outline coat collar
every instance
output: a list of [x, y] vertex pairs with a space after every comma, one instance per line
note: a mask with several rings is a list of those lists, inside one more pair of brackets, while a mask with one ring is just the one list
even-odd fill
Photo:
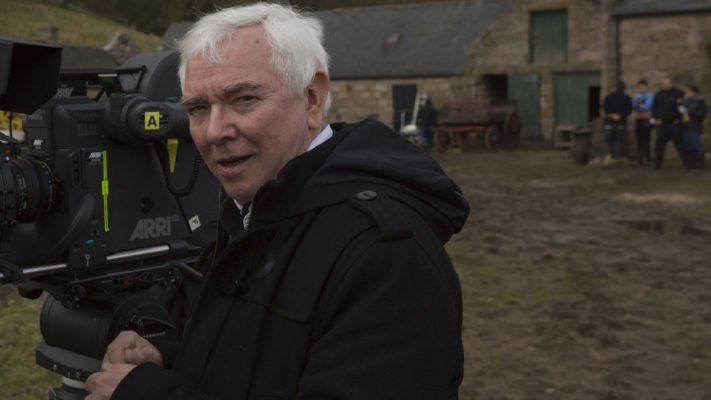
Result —
[[[304, 194], [307, 183], [315, 174], [331, 153], [345, 137], [350, 129], [345, 123], [332, 124], [333, 136], [315, 148], [291, 160], [279, 173], [276, 179], [267, 182], [256, 194], [252, 206], [250, 225], [259, 226], [269, 225], [291, 216], [316, 208], [340, 201], [343, 197], [338, 194], [326, 196], [315, 202], [310, 201], [304, 205]], [[229, 197], [223, 203], [221, 219], [226, 231], [232, 235], [238, 234], [243, 231], [239, 209]]]

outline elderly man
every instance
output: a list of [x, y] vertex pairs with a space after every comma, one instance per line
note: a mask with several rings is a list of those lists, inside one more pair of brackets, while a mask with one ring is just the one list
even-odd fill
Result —
[[222, 184], [226, 198], [221, 211], [221, 235], [202, 263], [206, 274], [176, 352], [125, 331], [109, 346], [101, 371], [87, 379], [88, 399], [203, 399], [318, 398], [362, 399], [395, 398], [455, 399], [462, 376], [463, 358], [461, 338], [462, 311], [459, 282], [442, 244], [464, 225], [469, 209], [458, 188], [429, 157], [378, 122], [366, 121], [353, 125], [323, 123], [329, 100], [328, 58], [323, 46], [320, 22], [284, 6], [262, 3], [250, 6], [226, 9], [200, 19], [183, 40], [181, 73], [183, 103], [189, 115], [191, 134], [207, 165]]

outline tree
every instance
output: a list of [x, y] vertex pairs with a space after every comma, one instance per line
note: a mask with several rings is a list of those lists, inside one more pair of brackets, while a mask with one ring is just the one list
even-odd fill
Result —
[[[214, 11], [217, 8], [257, 2], [254, 0], [62, 0], [62, 6], [68, 7], [70, 3], [83, 6], [95, 13], [134, 27], [142, 31], [162, 35], [173, 22], [189, 20], [194, 20], [197, 16]], [[418, 3], [437, 0], [280, 0], [303, 9], [313, 10], [394, 4]]]

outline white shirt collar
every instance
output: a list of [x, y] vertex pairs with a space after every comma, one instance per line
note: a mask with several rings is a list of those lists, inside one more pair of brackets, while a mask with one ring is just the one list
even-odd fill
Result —
[[[322, 144], [333, 136], [333, 131], [330, 125], [326, 124], [322, 130], [311, 142], [308, 147], [306, 151], [310, 151]], [[252, 206], [250, 202], [248, 211], [245, 215], [243, 219], [243, 225], [246, 229], [249, 223], [249, 219], [251, 214]], [[244, 207], [236, 199], [234, 201], [240, 213]]]
[[307, 148], [307, 152], [312, 150], [316, 147], [320, 145], [329, 139], [333, 136], [333, 131], [330, 125], [326, 124], [322, 131], [316, 136]]

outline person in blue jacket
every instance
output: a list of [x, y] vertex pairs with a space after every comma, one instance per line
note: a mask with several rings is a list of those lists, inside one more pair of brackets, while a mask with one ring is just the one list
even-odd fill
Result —
[[639, 165], [645, 165], [651, 163], [651, 149], [650, 145], [652, 109], [654, 94], [649, 90], [647, 80], [641, 79], [637, 85], [637, 92], [633, 97], [632, 101], [634, 110], [636, 142], [637, 146], [637, 160]]

